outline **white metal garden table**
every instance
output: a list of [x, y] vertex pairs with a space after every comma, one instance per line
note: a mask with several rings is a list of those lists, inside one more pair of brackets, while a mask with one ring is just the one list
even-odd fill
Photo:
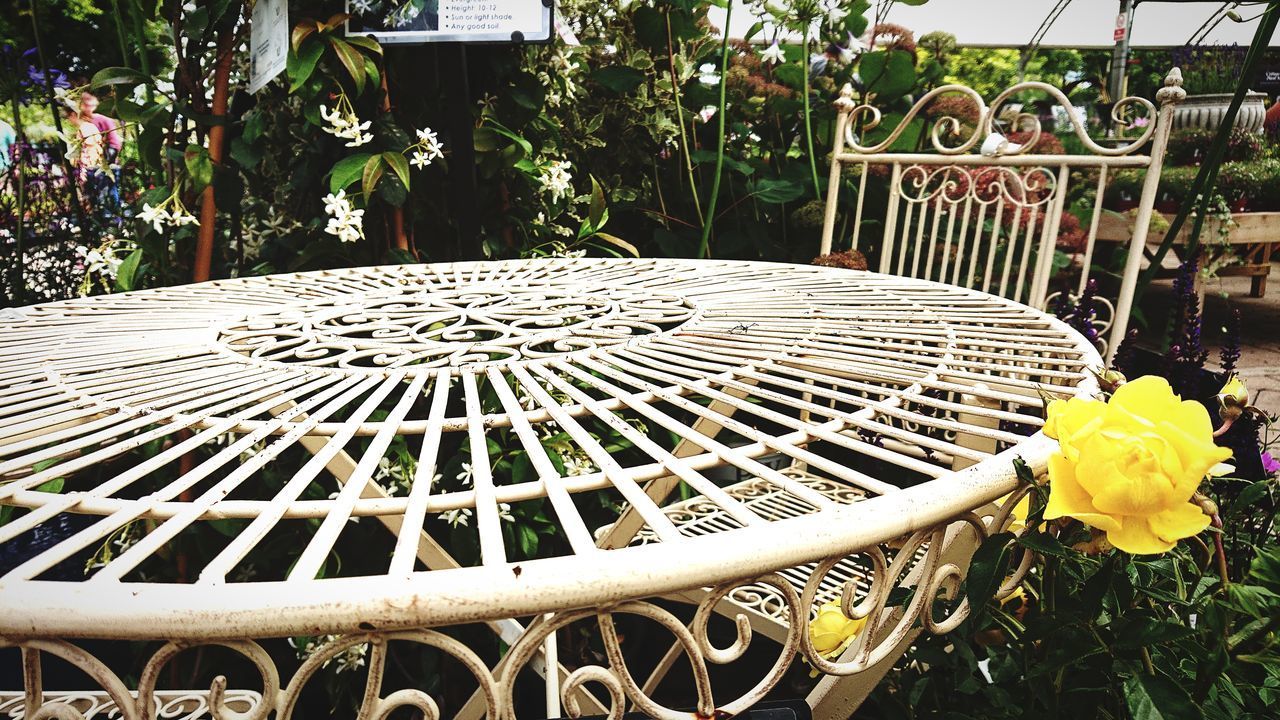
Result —
[[[57, 655], [86, 671], [127, 717], [149, 717], [160, 672], [180, 649], [209, 643], [229, 647], [258, 669], [264, 694], [250, 715], [286, 717], [323, 662], [360, 643], [371, 647], [367, 717], [407, 704], [434, 716], [435, 700], [417, 689], [381, 688], [387, 646], [400, 642], [435, 646], [474, 674], [476, 696], [460, 714], [513, 717], [515, 676], [534, 669], [548, 678], [548, 713], [621, 711], [626, 702], [656, 717], [687, 717], [652, 700], [652, 686], [630, 668], [613, 626], [615, 615], [641, 615], [667, 631], [693, 669], [700, 714], [740, 712], [771, 690], [798, 651], [833, 679], [882, 672], [920, 628], [944, 632], [968, 611], [960, 599], [941, 610], [923, 599], [954, 595], [974, 542], [1011, 522], [1008, 503], [990, 504], [1018, 490], [1014, 454], [1040, 472], [1051, 445], [1036, 433], [1043, 397], [1091, 392], [1099, 355], [1081, 336], [1047, 315], [1000, 298], [935, 283], [818, 267], [723, 261], [554, 259], [550, 260], [363, 268], [221, 281], [32, 306], [0, 314], [0, 504], [15, 507], [0, 537], [11, 558], [0, 581], [0, 643], [24, 652], [27, 715], [58, 700], [40, 695], [40, 654]], [[838, 659], [817, 656], [804, 630], [815, 605], [841, 596], [850, 613], [870, 618], [861, 636]], [[735, 662], [751, 641], [751, 626], [782, 643], [759, 683], [727, 698], [706, 682], [706, 664]], [[163, 641], [133, 688], [74, 642], [82, 637]], [[597, 624], [609, 663], [557, 666], [554, 630], [577, 622]], [[336, 635], [287, 679], [255, 639]], [[441, 628], [487, 622], [512, 648], [496, 667]], [[552, 522], [536, 559], [511, 542], [536, 505]], [[253, 567], [255, 555], [285, 528], [303, 528], [278, 568]], [[717, 612], [741, 616], [737, 645], [713, 647], [706, 626]], [[385, 525], [383, 545], [344, 546], [354, 519]], [[698, 605], [691, 624], [650, 600], [680, 597]], [[195, 532], [222, 539], [204, 554], [173, 549]], [[888, 596], [898, 584], [924, 589], [904, 608]], [[364, 559], [359, 573], [334, 568], [342, 555]], [[458, 559], [458, 542], [475, 548], [474, 559]], [[592, 706], [587, 685], [606, 699]]]

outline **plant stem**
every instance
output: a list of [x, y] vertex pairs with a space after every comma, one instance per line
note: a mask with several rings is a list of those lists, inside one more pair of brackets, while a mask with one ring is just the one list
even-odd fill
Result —
[[[53, 85], [45, 55], [34, 0], [29, 5], [32, 24], [33, 38], [42, 72], [49, 107], [53, 116], [55, 128], [60, 136], [65, 137], [62, 120], [56, 100]], [[88, 231], [84, 209], [80, 200], [77, 179], [68, 157], [63, 153], [62, 164], [67, 182], [72, 204], [82, 232]]]
[[726, 97], [730, 34], [729, 30], [733, 7], [733, 2], [727, 5], [722, 36], [718, 107], [717, 111], [718, 125], [718, 138], [717, 155], [710, 196], [704, 220], [698, 258], [708, 258], [710, 234], [716, 213], [716, 209], [722, 178], [726, 140]]
[[1223, 590], [1226, 591], [1230, 585], [1228, 570], [1222, 536], [1223, 524], [1220, 515], [1213, 514], [1211, 524], [1218, 532], [1213, 533], [1214, 537], [1214, 545], [1217, 570], [1220, 576]]
[[15, 84], [12, 98], [12, 102], [16, 141], [19, 152], [10, 155], [17, 175], [16, 224], [13, 298], [15, 306], [21, 306], [25, 303], [24, 250], [24, 219], [26, 207], [25, 157], [29, 151], [25, 138], [20, 111], [19, 90]]
[[125, 37], [124, 22], [120, 8], [119, 0], [111, 0], [115, 28], [118, 42], [120, 46], [121, 54], [121, 65], [125, 67], [132, 67], [129, 61], [129, 54]]
[[703, 223], [703, 214], [694, 176], [690, 145], [684, 124], [684, 113], [679, 86], [679, 80], [674, 61], [675, 56], [672, 35], [669, 9], [665, 15], [667, 34], [667, 45], [674, 103], [676, 107], [677, 123], [680, 133], [681, 152], [684, 156], [686, 169], [690, 185], [690, 192], [699, 224]]
[[810, 67], [808, 58], [809, 50], [809, 28], [806, 27], [803, 40], [801, 62], [804, 70], [803, 81], [803, 108], [805, 132], [807, 147], [807, 151], [811, 174], [816, 199], [821, 199], [821, 194], [814, 147], [811, 117], [811, 86]]

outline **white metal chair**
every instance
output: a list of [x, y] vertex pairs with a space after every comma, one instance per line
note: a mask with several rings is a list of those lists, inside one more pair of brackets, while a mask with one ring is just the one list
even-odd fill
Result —
[[[946, 85], [925, 93], [887, 136], [875, 132], [882, 121], [879, 110], [869, 105], [855, 105], [847, 85], [836, 105], [838, 111], [821, 247], [822, 254], [846, 248], [879, 251], [878, 272], [938, 281], [988, 292], [1044, 309], [1055, 294], [1051, 286], [1054, 251], [1072, 182], [1089, 183], [1081, 197], [1088, 206], [1087, 238], [1080, 252], [1079, 294], [1088, 282], [1104, 197], [1112, 168], [1142, 168], [1148, 170], [1140, 197], [1122, 279], [1114, 304], [1103, 297], [1102, 330], [1111, 329], [1102, 352], [1105, 358], [1125, 336], [1175, 107], [1185, 97], [1180, 70], [1172, 69], [1157, 96], [1159, 107], [1144, 98], [1126, 97], [1112, 108], [1116, 125], [1141, 130], [1137, 137], [1118, 140], [1114, 146], [1104, 146], [1091, 139], [1077, 113], [1061, 90], [1041, 82], [1023, 82], [1004, 91], [988, 104], [976, 91], [961, 85]], [[1043, 134], [1037, 115], [1008, 110], [1009, 99], [1026, 92], [1043, 93], [1063, 109], [1073, 132], [1088, 154], [1031, 154]], [[948, 115], [927, 119], [939, 99], [961, 98], [977, 119], [972, 126]], [[857, 194], [851, 211], [842, 215], [838, 197], [850, 170], [856, 177]], [[922, 146], [927, 133], [929, 152], [901, 152], [894, 149], [919, 137]], [[877, 186], [887, 188], [882, 224], [873, 200]], [[1029, 132], [1029, 140], [1020, 144], [1009, 142], [1002, 133]], [[1131, 117], [1132, 109], [1146, 110], [1142, 117]]]
[[[922, 97], [888, 136], [867, 146], [859, 138], [879, 125], [879, 110], [853, 104], [851, 87], [840, 97], [821, 249], [822, 254], [831, 253], [838, 219], [851, 226], [849, 248], [870, 245], [868, 187], [873, 174], [887, 179], [888, 195], [879, 241], [879, 271], [990, 292], [1043, 309], [1049, 304], [1053, 254], [1073, 170], [1094, 170], [1097, 174], [1077, 293], [1086, 287], [1110, 168], [1119, 167], [1149, 168], [1118, 299], [1101, 330], [1112, 330], [1104, 345], [1114, 348], [1124, 335], [1175, 106], [1184, 96], [1179, 70], [1173, 69], [1159, 95], [1160, 109], [1145, 99], [1127, 98], [1114, 108], [1118, 121], [1130, 106], [1145, 107], [1147, 122], [1139, 137], [1105, 148], [1089, 138], [1063, 93], [1046, 83], [1023, 83], [1006, 90], [988, 106], [974, 90], [958, 85], [943, 86]], [[942, 447], [925, 448], [925, 457], [958, 471], [999, 450], [1020, 412], [1043, 403], [1035, 388], [1040, 380], [1034, 368], [1013, 385], [970, 375], [954, 378], [954, 388], [938, 399], [937, 428], [958, 420], [969, 432], [941, 434]], [[894, 649], [853, 676], [824, 675], [806, 699], [819, 720], [847, 719], [922, 629], [919, 625], [904, 629], [890, 613], [867, 628]], [[1008, 99], [1025, 90], [1042, 91], [1067, 108], [1074, 131], [1091, 155], [1030, 155], [1042, 133], [1036, 116], [1016, 114], [1012, 126], [1029, 129], [1032, 138], [1022, 146], [1010, 143], [998, 131], [997, 119]], [[964, 569], [980, 539], [959, 522], [940, 535], [904, 538], [899, 552], [909, 554], [888, 569], [903, 587], [919, 587], [936, 567], [923, 562], [929, 542], [944, 544], [937, 556]], [[970, 98], [979, 112], [977, 126], [957, 145], [946, 145], [947, 136], [964, 135], [960, 121], [937, 118], [929, 135], [934, 154], [889, 151], [936, 98], [950, 94]], [[778, 590], [766, 585], [746, 585], [729, 594], [717, 608], [721, 615], [746, 617], [755, 631], [780, 642], [787, 634], [787, 620]], [[840, 597], [847, 584], [867, 593], [874, 579], [864, 567], [847, 558], [832, 566], [805, 565], [780, 573], [801, 593], [815, 572], [822, 574], [813, 608]], [[760, 478], [748, 477], [723, 489], [762, 516], [778, 519], [817, 511]], [[716, 503], [696, 497], [666, 506], [664, 513], [682, 533], [693, 535], [728, 530], [739, 524]], [[795, 461], [782, 472], [827, 497], [845, 503], [860, 501], [863, 491]], [[597, 531], [598, 542], [605, 547], [651, 542], [652, 530], [625, 523], [625, 519]], [[851, 213], [841, 219], [839, 196], [846, 167], [855, 168], [858, 191]], [[975, 356], [997, 368], [1003, 360], [989, 338], [975, 338], [969, 347]], [[645, 692], [655, 689], [681, 653], [674, 645], [646, 682]], [[848, 388], [815, 386], [810, 401], [833, 406]], [[906, 458], [920, 451], [890, 434], [877, 440]], [[675, 478], [645, 488], [659, 502], [675, 489]], [[705, 590], [678, 594], [674, 599], [697, 603], [707, 595]], [[902, 420], [912, 434], [931, 423]], [[838, 661], [847, 662], [860, 652], [854, 644]], [[992, 505], [981, 512], [988, 514], [1009, 510]], [[1150, 154], [1138, 153], [1151, 142]]]

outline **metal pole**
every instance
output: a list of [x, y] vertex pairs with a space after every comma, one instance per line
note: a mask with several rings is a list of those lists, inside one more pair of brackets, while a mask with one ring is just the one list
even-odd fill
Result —
[[1111, 102], [1115, 103], [1126, 95], [1126, 77], [1134, 10], [1137, 0], [1120, 0], [1120, 11], [1116, 25], [1116, 41], [1112, 57], [1110, 79], [1108, 87]]

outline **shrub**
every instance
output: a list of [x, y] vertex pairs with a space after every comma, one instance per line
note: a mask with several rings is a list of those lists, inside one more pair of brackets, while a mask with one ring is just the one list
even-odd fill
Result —
[[[1197, 165], [1203, 161], [1205, 153], [1214, 138], [1215, 131], [1200, 129], [1187, 129], [1174, 132], [1171, 136], [1166, 161], [1174, 166]], [[1239, 162], [1259, 159], [1262, 151], [1262, 143], [1257, 135], [1238, 129], [1233, 129], [1228, 140], [1224, 162]]]

